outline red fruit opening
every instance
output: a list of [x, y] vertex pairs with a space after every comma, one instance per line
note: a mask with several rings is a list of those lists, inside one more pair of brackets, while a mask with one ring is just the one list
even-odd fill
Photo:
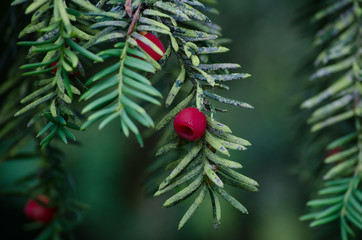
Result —
[[187, 126], [181, 126], [180, 129], [180, 133], [181, 131], [184, 136], [185, 137], [192, 138], [194, 135], [194, 131], [190, 128]]
[[181, 112], [176, 115], [174, 122], [174, 128], [177, 134], [182, 138], [189, 140], [196, 140], [202, 137], [206, 129], [207, 121], [205, 115], [196, 108], [186, 108], [181, 111]]

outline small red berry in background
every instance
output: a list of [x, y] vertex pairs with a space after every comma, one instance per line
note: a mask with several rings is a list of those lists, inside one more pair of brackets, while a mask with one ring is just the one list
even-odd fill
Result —
[[[38, 195], [37, 197], [37, 201], [33, 200], [35, 199], [29, 199], [25, 206], [24, 211], [25, 215], [34, 220], [38, 222], [41, 222], [45, 224], [50, 222], [53, 218], [56, 212], [56, 208], [52, 207], [45, 207], [47, 204], [48, 206], [50, 201], [47, 196], [43, 195]], [[44, 206], [38, 203], [39, 202], [40, 202], [44, 204], [45, 206]]]
[[[53, 69], [52, 72], [54, 75], [57, 73], [58, 67], [57, 67]], [[77, 69], [77, 72], [73, 73], [74, 78], [75, 77], [79, 75], [80, 73]], [[58, 63], [59, 62], [54, 62], [49, 66], [53, 67], [57, 65]], [[68, 77], [69, 79], [69, 75], [67, 75]]]
[[74, 74], [73, 72], [73, 76], [76, 77], [80, 74], [79, 70], [77, 70]]
[[343, 151], [343, 148], [341, 147], [336, 147], [332, 149], [327, 152], [326, 156], [328, 157], [339, 153]]
[[207, 123], [206, 117], [203, 112], [201, 112], [196, 108], [190, 107], [184, 109], [178, 113], [174, 120], [174, 128], [177, 134], [182, 138], [189, 140], [196, 140], [202, 137], [206, 129]]
[[[57, 71], [58, 67], [57, 67], [53, 69], [52, 68], [52, 73], [55, 75]], [[57, 65], [58, 63], [59, 62], [54, 62], [49, 66], [52, 67], [53, 67]]]
[[[141, 41], [137, 39], [136, 40], [137, 44], [151, 57], [156, 61], [158, 61], [164, 56], [157, 53], [151, 48]], [[165, 50], [163, 45], [161, 41], [156, 36], [151, 33], [145, 32], [140, 32], [140, 34], [141, 34], [152, 42], [161, 49], [164, 54], [165, 52]]]

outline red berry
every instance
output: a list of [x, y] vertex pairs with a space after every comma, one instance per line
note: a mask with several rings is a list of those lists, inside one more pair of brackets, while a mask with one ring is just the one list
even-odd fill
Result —
[[182, 111], [178, 113], [174, 120], [174, 128], [177, 134], [181, 137], [188, 140], [196, 140], [202, 137], [206, 129], [207, 123], [207, 121], [205, 115], [196, 108], [195, 108], [189, 107], [191, 108], [186, 108], [182, 110]]
[[41, 205], [37, 202], [38, 201], [44, 204], [44, 205], [48, 205], [49, 203], [49, 199], [47, 196], [43, 195], [39, 195], [35, 198], [37, 198], [37, 201], [33, 199], [29, 199], [25, 206], [24, 212], [26, 216], [27, 216], [31, 219], [36, 220], [34, 221], [45, 223], [45, 224], [50, 222], [53, 218], [56, 212], [56, 208], [52, 207], [46, 207], [42, 205]]
[[343, 151], [343, 148], [341, 147], [336, 147], [332, 149], [327, 152], [327, 157], [337, 154]]
[[[52, 73], [55, 75], [57, 71], [58, 67], [57, 67], [53, 69], [52, 68]], [[59, 62], [54, 62], [49, 66], [52, 67], [53, 67], [57, 65], [58, 63]]]
[[[151, 57], [156, 61], [158, 61], [164, 56], [157, 53], [151, 48], [141, 41], [137, 39], [136, 40], [137, 44]], [[163, 45], [161, 41], [156, 36], [151, 33], [146, 32], [140, 33], [156, 45], [161, 49], [164, 54], [165, 52], [165, 50]]]
[[73, 76], [76, 77], [80, 74], [79, 70], [77, 70], [74, 74], [73, 72]]

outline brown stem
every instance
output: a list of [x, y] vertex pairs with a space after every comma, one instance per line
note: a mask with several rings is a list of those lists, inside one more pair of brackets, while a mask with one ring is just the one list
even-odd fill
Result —
[[128, 30], [127, 34], [130, 35], [133, 31], [138, 18], [139, 14], [142, 4], [142, 2], [138, 7], [134, 15], [133, 16], [132, 21]]

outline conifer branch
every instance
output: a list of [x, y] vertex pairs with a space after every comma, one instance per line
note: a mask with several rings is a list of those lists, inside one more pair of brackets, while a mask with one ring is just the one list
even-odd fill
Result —
[[[213, 93], [216, 89], [229, 89], [223, 82], [249, 77], [249, 74], [241, 73], [230, 73], [229, 70], [239, 68], [239, 64], [221, 63], [212, 63], [208, 55], [225, 52], [229, 49], [218, 45], [216, 41], [221, 34], [217, 25], [213, 24], [209, 18], [203, 13], [211, 10], [199, 1], [188, 1], [176, 0], [174, 1], [155, 1], [150, 9], [146, 9], [143, 13], [150, 16], [153, 20], [147, 22], [159, 21], [162, 25], [151, 28], [162, 33], [166, 27], [171, 30], [168, 35], [170, 39], [171, 51], [177, 57], [180, 68], [179, 74], [166, 99], [166, 107], [171, 106], [176, 97], [185, 84], [189, 82], [192, 86], [191, 93], [165, 116], [156, 126], [156, 130], [160, 130], [165, 126], [182, 110], [189, 106], [195, 106], [201, 111], [210, 112], [211, 117], [207, 117], [207, 129], [203, 137], [196, 141], [189, 141], [181, 139], [174, 135], [167, 139], [168, 143], [157, 151], [156, 156], [160, 156], [171, 151], [184, 149], [187, 153], [183, 158], [171, 163], [165, 168], [172, 171], [161, 183], [154, 196], [163, 194], [171, 190], [180, 189], [177, 193], [168, 199], [163, 206], [170, 207], [191, 196], [200, 189], [199, 194], [179, 223], [179, 230], [186, 223], [205, 198], [205, 194], [209, 192], [212, 200], [214, 223], [216, 229], [220, 223], [220, 207], [218, 203], [217, 194], [243, 213], [247, 213], [246, 208], [234, 198], [227, 193], [224, 188], [225, 184], [251, 191], [257, 191], [259, 186], [257, 182], [233, 170], [242, 167], [239, 163], [231, 161], [218, 155], [230, 156], [228, 149], [235, 150], [245, 150], [250, 143], [231, 134], [230, 128], [216, 120], [216, 111], [223, 111], [213, 106], [212, 101], [248, 108], [253, 108], [249, 104], [235, 100]], [[142, 26], [142, 30], [148, 28]], [[161, 157], [159, 161], [163, 161]]]
[[[336, 221], [340, 222], [341, 240], [354, 239], [356, 230], [362, 231], [362, 214], [361, 207], [362, 203], [361, 178], [362, 163], [361, 132], [361, 82], [360, 74], [361, 60], [361, 7], [359, 1], [350, 0], [346, 1], [340, 0], [329, 4], [315, 15], [313, 20], [317, 21], [322, 19], [331, 20], [316, 36], [315, 44], [323, 49], [314, 63], [318, 68], [317, 72], [311, 76], [311, 80], [318, 81], [328, 81], [328, 86], [318, 94], [308, 99], [302, 104], [302, 108], [315, 109], [308, 122], [312, 124], [312, 132], [327, 128], [335, 128], [343, 124], [351, 126], [353, 132], [345, 132], [345, 136], [339, 136], [328, 145], [326, 150], [335, 150], [324, 161], [328, 170], [324, 175], [325, 185], [319, 192], [320, 198], [308, 202], [307, 205], [315, 209], [312, 213], [301, 217], [302, 220], [312, 220], [310, 226], [314, 227]], [[336, 138], [334, 134], [330, 138]]]
[[[228, 81], [243, 79], [251, 76], [246, 73], [234, 73], [235, 69], [239, 69], [241, 65], [230, 63], [220, 63], [213, 60], [215, 54], [227, 52], [227, 48], [219, 45], [225, 41], [221, 38], [221, 28], [212, 22], [206, 14], [218, 12], [207, 4], [215, 2], [208, 0], [172, 0], [126, 1], [124, 5], [115, 0], [99, 1], [95, 5], [85, 0], [35, 0], [29, 2], [26, 13], [34, 12], [31, 22], [20, 34], [20, 38], [27, 37], [26, 41], [20, 41], [19, 45], [30, 46], [29, 53], [30, 62], [20, 67], [26, 71], [23, 76], [36, 79], [35, 86], [28, 88], [29, 94], [20, 101], [26, 105], [14, 115], [19, 117], [32, 113], [33, 117], [28, 125], [36, 124], [38, 119], [44, 119], [36, 137], [44, 136], [40, 144], [45, 155], [54, 149], [49, 143], [57, 136], [65, 143], [75, 139], [69, 129], [82, 130], [100, 120], [99, 129], [103, 128], [113, 120], [120, 120], [121, 129], [126, 136], [133, 131], [141, 147], [143, 143], [138, 124], [151, 128], [155, 125], [143, 104], [146, 102], [159, 105], [158, 97], [162, 97], [160, 92], [149, 81], [156, 71], [164, 68], [173, 55], [177, 60], [177, 65], [180, 71], [166, 99], [166, 108], [174, 105], [181, 92], [188, 92], [186, 98], [177, 104], [156, 126], [156, 130], [163, 129], [181, 110], [194, 105], [200, 111], [208, 113], [206, 132], [198, 141], [188, 141], [171, 134], [167, 144], [160, 148], [156, 155], [160, 156], [172, 151], [188, 151], [180, 160], [174, 161], [166, 167], [172, 171], [159, 186], [154, 196], [160, 195], [175, 189], [181, 189], [164, 203], [164, 207], [170, 207], [198, 192], [196, 198], [179, 223], [180, 230], [210, 193], [213, 210], [214, 228], [219, 227], [221, 215], [219, 195], [242, 213], [247, 213], [247, 209], [237, 200], [226, 191], [225, 186], [229, 185], [249, 191], [258, 191], [258, 182], [234, 170], [242, 167], [240, 163], [226, 159], [230, 155], [229, 150], [244, 150], [251, 145], [248, 141], [233, 135], [229, 127], [217, 121], [216, 112], [227, 112], [216, 105], [220, 103], [251, 109], [252, 105], [220, 95], [218, 90], [229, 90]], [[95, 62], [105, 62], [105, 67], [83, 82], [85, 72], [82, 65], [90, 61]], [[91, 113], [82, 125], [78, 120], [74, 102], [74, 95], [81, 95], [80, 100], [88, 101], [81, 114]], [[167, 43], [165, 52], [144, 34], [153, 32]], [[154, 59], [149, 52], [145, 51], [140, 42], [162, 57], [159, 61]], [[60, 167], [50, 164], [49, 172], [58, 171]], [[15, 0], [12, 4], [21, 4], [23, 0]], [[81, 77], [75, 76], [79, 70]], [[45, 230], [54, 233], [55, 229]], [[53, 190], [49, 190], [52, 197]]]
[[[27, 105], [15, 113], [15, 117], [29, 112], [36, 113], [36, 118], [45, 118], [47, 123], [39, 132], [38, 136], [45, 134], [40, 144], [45, 148], [56, 135], [66, 144], [69, 139], [75, 141], [75, 137], [68, 129], [75, 129], [79, 130], [80, 123], [75, 113], [69, 105], [72, 103], [73, 95], [80, 95], [82, 91], [77, 88], [77, 85], [82, 85], [76, 75], [83, 71], [78, 55], [82, 55], [90, 60], [97, 62], [101, 62], [104, 60], [75, 42], [91, 41], [94, 36], [94, 31], [80, 30], [88, 27], [88, 20], [83, 16], [79, 7], [86, 10], [90, 10], [94, 12], [101, 12], [88, 2], [83, 0], [73, 0], [69, 3], [63, 0], [54, 0], [50, 1], [33, 1], [27, 8], [25, 14], [34, 13], [31, 19], [31, 23], [20, 32], [19, 38], [23, 38], [31, 33], [30, 37], [37, 36], [36, 41], [20, 41], [18, 45], [30, 47], [28, 55], [32, 62], [24, 65], [20, 68], [27, 71], [22, 76], [31, 77], [36, 80], [36, 88], [20, 102]], [[13, 5], [21, 2], [15, 1]], [[33, 62], [36, 58], [38, 62]]]
[[46, 196], [50, 199], [50, 203], [46, 206], [55, 210], [55, 214], [49, 223], [45, 225], [38, 222], [30, 223], [25, 226], [26, 229], [31, 230], [43, 228], [37, 239], [49, 239], [60, 238], [64, 236], [71, 235], [71, 231], [79, 224], [83, 221], [85, 211], [88, 209], [88, 206], [74, 199], [74, 195], [75, 187], [71, 175], [65, 170], [63, 158], [64, 158], [59, 150], [51, 147], [47, 147], [46, 150], [35, 149], [33, 153], [27, 156], [20, 156], [21, 158], [30, 160], [37, 159], [39, 160], [39, 168], [17, 180], [11, 188], [1, 190], [4, 196], [26, 197], [32, 199], [37, 199], [38, 196]]

